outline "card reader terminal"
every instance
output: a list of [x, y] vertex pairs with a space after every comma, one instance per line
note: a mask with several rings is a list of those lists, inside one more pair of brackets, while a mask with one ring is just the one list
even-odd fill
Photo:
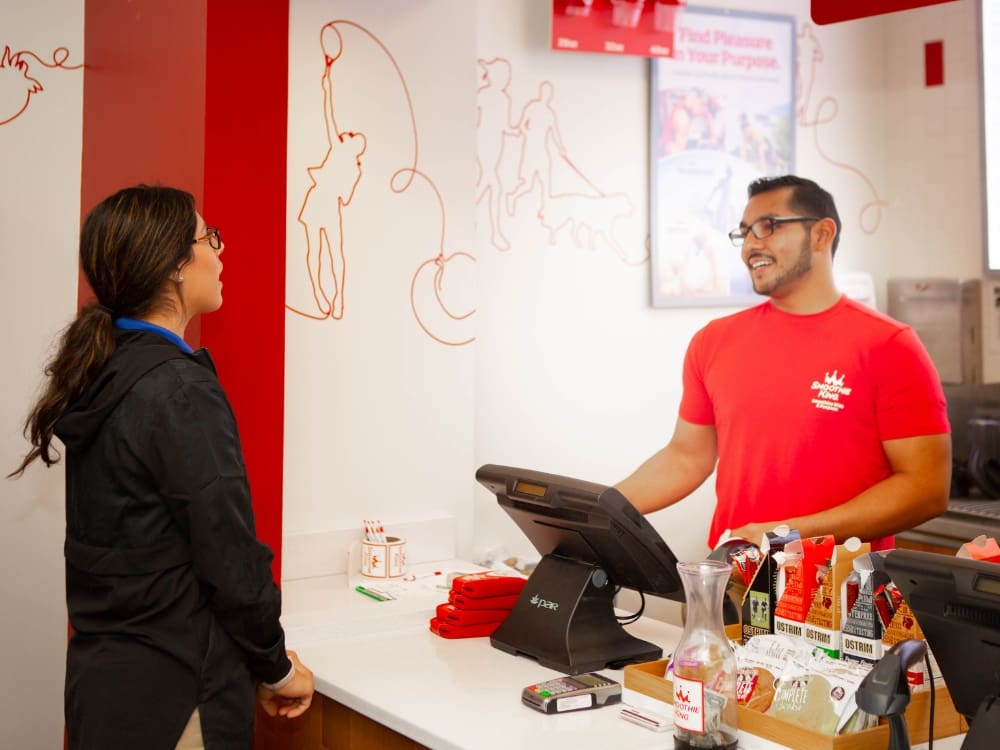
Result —
[[525, 687], [522, 692], [522, 703], [547, 714], [594, 708], [621, 702], [621, 684], [598, 673], [586, 673], [572, 676], [563, 676]]

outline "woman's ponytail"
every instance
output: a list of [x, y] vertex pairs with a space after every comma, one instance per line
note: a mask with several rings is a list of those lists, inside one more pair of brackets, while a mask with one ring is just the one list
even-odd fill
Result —
[[52, 443], [56, 423], [90, 386], [115, 350], [114, 316], [143, 318], [160, 305], [167, 305], [163, 292], [164, 283], [174, 271], [190, 258], [197, 220], [194, 197], [190, 193], [170, 187], [139, 185], [121, 190], [102, 201], [89, 213], [81, 228], [80, 243], [80, 266], [99, 302], [82, 309], [60, 338], [57, 352], [45, 369], [46, 387], [26, 419], [23, 432], [32, 446], [19, 467], [7, 477], [19, 477], [37, 457], [50, 466], [61, 458]]
[[47, 466], [56, 463], [61, 458], [52, 445], [56, 422], [85, 391], [113, 353], [115, 346], [111, 311], [102, 305], [92, 305], [81, 310], [74, 321], [63, 332], [55, 355], [45, 368], [46, 382], [45, 389], [25, 421], [24, 434], [32, 446], [20, 466], [7, 477], [19, 477], [35, 459], [40, 458]]

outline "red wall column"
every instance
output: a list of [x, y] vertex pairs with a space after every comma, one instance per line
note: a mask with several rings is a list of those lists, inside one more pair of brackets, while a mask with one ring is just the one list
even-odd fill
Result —
[[[275, 550], [274, 575], [280, 579], [283, 436], [285, 181], [288, 22], [288, 0], [249, 4], [227, 0], [88, 0], [85, 9], [85, 51], [81, 212], [84, 216], [101, 199], [123, 187], [142, 182], [179, 187], [193, 193], [206, 220], [221, 227], [226, 244], [223, 309], [191, 324], [185, 336], [193, 346], [204, 345], [211, 350], [239, 423], [254, 500], [258, 535]], [[93, 294], [81, 276], [78, 302], [87, 303]]]
[[[206, 59], [206, 0], [184, 0], [168, 3], [157, 0], [90, 0], [85, 4], [81, 208], [81, 219], [102, 199], [126, 186], [142, 183], [171, 185], [192, 193], [201, 205], [204, 177], [205, 71]], [[81, 272], [78, 299], [80, 306], [90, 301], [93, 295]], [[192, 345], [197, 345], [199, 328], [196, 320], [187, 332]]]
[[221, 228], [226, 246], [223, 258], [224, 305], [220, 311], [202, 319], [202, 343], [211, 351], [238, 418], [253, 496], [259, 536], [275, 550], [275, 576], [280, 572], [282, 517], [284, 399], [286, 170], [289, 0], [248, 3], [238, 0], [212, 0], [208, 5], [208, 34], [205, 136], [205, 219]]

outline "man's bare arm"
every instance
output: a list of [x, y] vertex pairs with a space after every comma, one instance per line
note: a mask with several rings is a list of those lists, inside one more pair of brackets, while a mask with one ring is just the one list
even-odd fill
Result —
[[697, 425], [678, 418], [673, 436], [667, 445], [649, 458], [630, 475], [615, 486], [643, 514], [669, 506], [685, 497], [699, 487], [713, 471], [717, 460], [717, 440], [714, 426]]

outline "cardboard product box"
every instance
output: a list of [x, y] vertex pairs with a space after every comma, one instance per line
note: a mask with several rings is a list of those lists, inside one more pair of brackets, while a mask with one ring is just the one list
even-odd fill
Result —
[[742, 609], [749, 585], [755, 576], [763, 555], [756, 545], [744, 539], [732, 538], [720, 543], [710, 554], [708, 559], [723, 562], [731, 565], [731, 572], [723, 604], [723, 619], [728, 631], [733, 627], [737, 631], [735, 635], [729, 634], [731, 640], [742, 643]]
[[845, 579], [841, 592], [843, 610], [846, 614], [842, 624], [842, 641], [841, 658], [867, 663], [874, 664], [881, 658], [884, 652], [882, 637], [885, 627], [875, 603], [875, 591], [883, 589], [891, 581], [884, 569], [884, 555], [875, 552], [854, 558], [852, 574]]
[[[887, 724], [855, 733], [831, 736], [820, 734], [791, 723], [758, 712], [743, 706], [737, 706], [737, 727], [740, 732], [748, 733], [789, 747], [813, 750], [884, 750], [889, 744], [889, 728]], [[673, 704], [672, 680], [664, 678], [668, 659], [626, 666], [624, 670], [624, 687], [666, 704]], [[935, 689], [934, 739], [938, 739], [966, 732], [969, 728], [963, 717], [956, 712], [946, 688], [942, 686]], [[913, 695], [905, 713], [911, 744], [927, 743], [929, 733], [930, 693], [925, 691]]]
[[807, 641], [820, 648], [833, 658], [841, 658], [842, 637], [841, 624], [843, 618], [841, 592], [844, 581], [853, 570], [853, 560], [858, 556], [870, 553], [870, 544], [853, 537], [834, 547], [828, 570], [821, 580], [806, 617], [804, 636]]
[[777, 605], [779, 568], [775, 554], [784, 550], [786, 544], [800, 538], [797, 531], [779, 527], [776, 531], [766, 533], [760, 546], [762, 556], [756, 574], [748, 586], [741, 611], [742, 641], [744, 642], [756, 635], [774, 632], [774, 611]]
[[[925, 636], [915, 616], [906, 601], [900, 600], [894, 611], [892, 618], [882, 637], [884, 651], [888, 651], [893, 645], [905, 640], [916, 640], [925, 641]], [[907, 679], [911, 692], [929, 689], [930, 683], [924, 662], [922, 660], [910, 668], [907, 673]], [[943, 678], [933, 654], [929, 647], [927, 652], [931, 668], [934, 684], [943, 684]]]
[[805, 621], [820, 581], [825, 576], [831, 561], [835, 545], [834, 536], [829, 535], [817, 537], [806, 538], [790, 542], [785, 547], [786, 554], [794, 550], [796, 559], [785, 562], [779, 575], [778, 597], [775, 609], [774, 632], [800, 638], [805, 638]]

